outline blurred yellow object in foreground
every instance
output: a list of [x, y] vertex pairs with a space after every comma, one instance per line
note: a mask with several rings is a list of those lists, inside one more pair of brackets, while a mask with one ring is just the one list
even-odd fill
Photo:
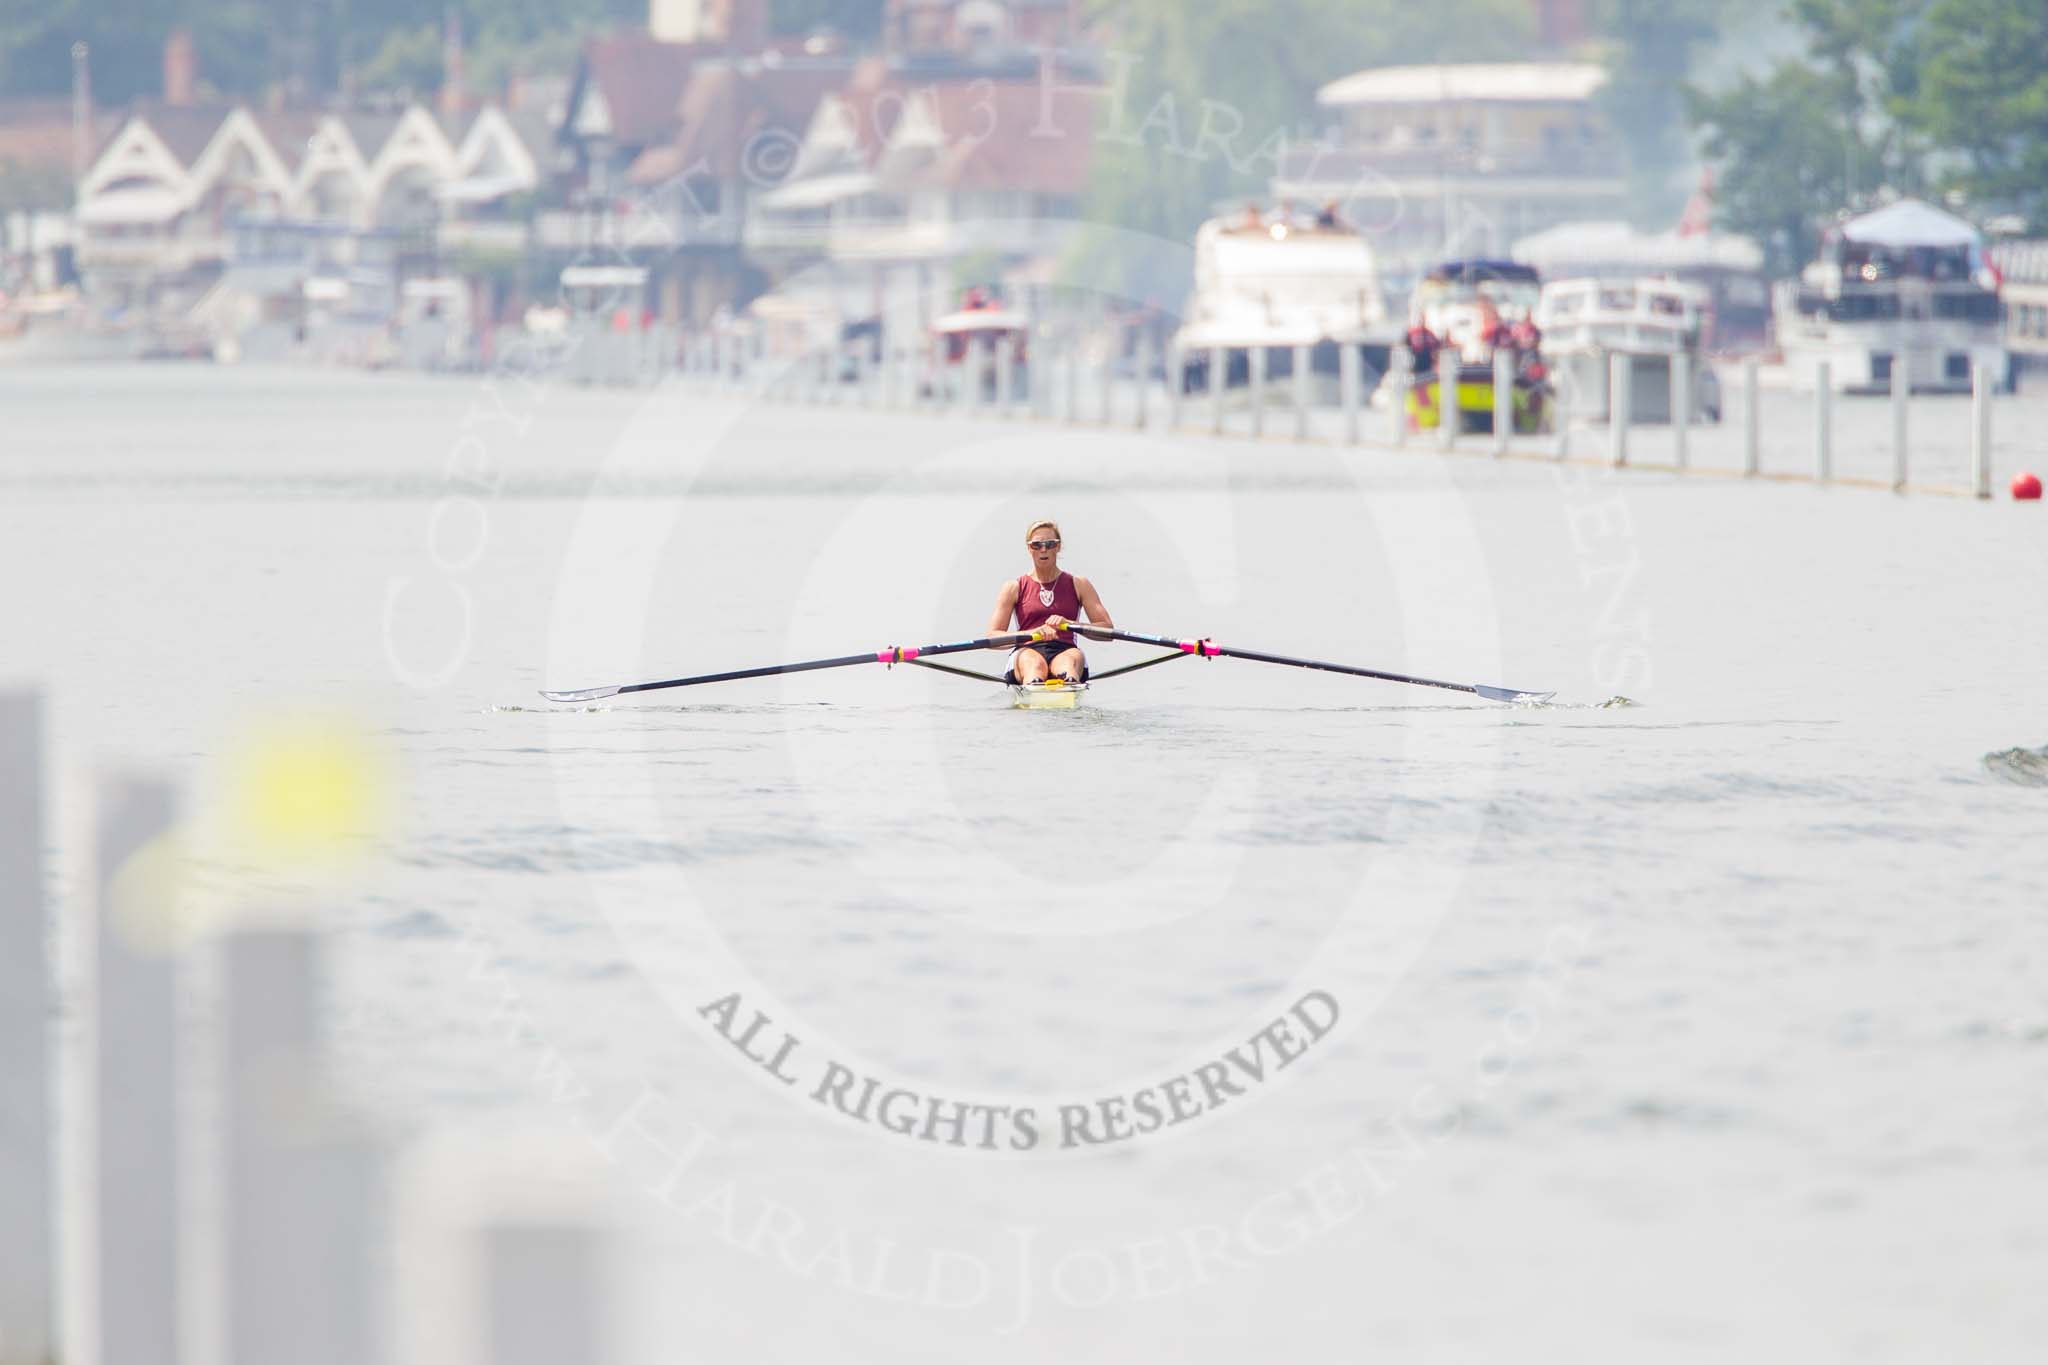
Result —
[[377, 831], [388, 804], [389, 784], [386, 759], [369, 739], [347, 726], [333, 722], [299, 721], [267, 725], [240, 745], [229, 768], [232, 833], [258, 857], [289, 859], [333, 854]]

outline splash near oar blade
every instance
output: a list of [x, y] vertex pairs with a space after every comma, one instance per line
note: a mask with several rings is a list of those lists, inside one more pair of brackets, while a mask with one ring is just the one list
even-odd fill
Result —
[[1482, 684], [1457, 683], [1350, 665], [1221, 646], [1208, 639], [1182, 639], [1124, 631], [1082, 623], [1070, 623], [1069, 629], [1087, 638], [1150, 645], [1208, 658], [1226, 657], [1303, 669], [1462, 692], [1501, 702], [1537, 703], [1549, 700], [1554, 694]]

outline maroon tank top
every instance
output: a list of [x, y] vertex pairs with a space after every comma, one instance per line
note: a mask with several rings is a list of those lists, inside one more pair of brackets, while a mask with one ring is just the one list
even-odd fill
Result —
[[1027, 573], [1018, 580], [1017, 618], [1019, 631], [1035, 630], [1054, 614], [1069, 620], [1082, 619], [1082, 607], [1072, 574], [1062, 572], [1051, 586], [1042, 584], [1031, 574]]

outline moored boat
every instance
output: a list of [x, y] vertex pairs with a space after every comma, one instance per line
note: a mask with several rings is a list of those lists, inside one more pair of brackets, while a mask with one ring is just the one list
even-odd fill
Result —
[[1030, 316], [1007, 306], [992, 292], [978, 287], [967, 291], [958, 310], [935, 319], [931, 329], [937, 344], [937, 380], [955, 396], [971, 389], [984, 399], [1006, 400], [1028, 394]]
[[1195, 243], [1195, 282], [1175, 341], [1183, 359], [1179, 381], [1186, 392], [1210, 389], [1212, 358], [1219, 351], [1224, 359], [1223, 388], [1244, 388], [1252, 379], [1251, 351], [1263, 350], [1267, 381], [1291, 380], [1294, 347], [1308, 347], [1313, 401], [1327, 402], [1335, 399], [1343, 346], [1360, 346], [1368, 386], [1385, 371], [1397, 329], [1389, 320], [1376, 260], [1364, 236], [1330, 210], [1307, 216], [1252, 208], [1234, 216], [1209, 220], [1198, 230]]
[[[1487, 432], [1495, 428], [1495, 357], [1504, 353], [1511, 357], [1511, 430], [1527, 435], [1551, 429], [1554, 403], [1534, 315], [1541, 281], [1534, 268], [1508, 260], [1464, 259], [1445, 262], [1426, 273], [1411, 298], [1407, 344], [1415, 365], [1406, 400], [1410, 425], [1419, 430], [1437, 429], [1450, 419], [1464, 432]], [[1456, 376], [1447, 420], [1439, 363], [1446, 351], [1456, 357]]]
[[1685, 359], [1687, 422], [1720, 421], [1719, 381], [1703, 357], [1701, 344], [1706, 290], [1680, 281], [1647, 277], [1617, 278], [1612, 276], [1557, 280], [1544, 283], [1536, 314], [1546, 359], [1565, 406], [1573, 416], [1602, 421], [1612, 418], [1611, 359], [1626, 356], [1630, 423], [1667, 423], [1673, 420], [1673, 373], [1679, 359]]
[[1991, 264], [1980, 232], [1970, 224], [1918, 200], [1907, 199], [1836, 225], [1825, 234], [1819, 257], [1794, 281], [1782, 282], [1774, 291], [1774, 320], [1787, 374], [1794, 388], [1816, 388], [1823, 363], [1832, 388], [1850, 392], [1888, 390], [1898, 369], [1912, 391], [1968, 391], [1978, 367], [1990, 368], [1996, 385], [2009, 385], [2011, 364], [2004, 342], [1998, 274]]

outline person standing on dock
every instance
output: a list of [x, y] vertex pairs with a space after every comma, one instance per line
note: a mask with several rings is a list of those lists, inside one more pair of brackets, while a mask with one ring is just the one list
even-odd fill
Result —
[[[1028, 526], [1025, 538], [1032, 563], [1031, 571], [1001, 585], [987, 633], [993, 635], [1015, 630], [1027, 632], [1047, 628], [1063, 632], [1068, 622], [1079, 619], [1105, 627], [1114, 625], [1093, 585], [1085, 578], [1059, 569], [1062, 534], [1056, 522], [1041, 519]], [[1012, 651], [1008, 681], [1020, 684], [1041, 683], [1054, 674], [1073, 685], [1086, 680], [1087, 668], [1083, 651], [1070, 639], [1037, 641]]]

